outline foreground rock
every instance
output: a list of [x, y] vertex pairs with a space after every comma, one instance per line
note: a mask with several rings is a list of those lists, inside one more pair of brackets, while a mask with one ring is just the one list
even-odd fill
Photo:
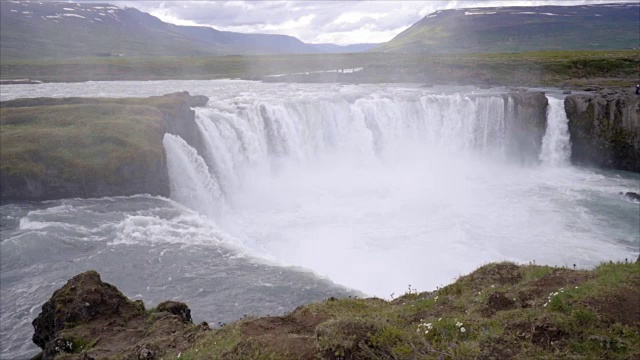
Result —
[[34, 323], [34, 341], [45, 350], [42, 358], [49, 359], [66, 351], [64, 359], [173, 359], [179, 354], [181, 359], [512, 359], [640, 359], [640, 258], [635, 262], [605, 263], [590, 271], [532, 265], [520, 266], [510, 263], [488, 264], [438, 291], [419, 293], [412, 289], [392, 302], [380, 299], [330, 298], [323, 302], [302, 306], [287, 315], [244, 319], [211, 331], [190, 324], [190, 310], [183, 303], [167, 302], [159, 305], [154, 312], [145, 312], [140, 305], [124, 298], [114, 287], [100, 282], [97, 272], [88, 272], [77, 276], [54, 294]]
[[640, 97], [629, 91], [614, 91], [604, 89], [592, 95], [569, 95], [565, 100], [565, 107], [569, 123], [569, 128], [572, 145], [572, 152], [571, 159], [573, 163], [631, 171], [640, 172]]
[[205, 105], [209, 98], [202, 96], [191, 96], [186, 92], [167, 95], [145, 98], [46, 98], [18, 99], [0, 103], [1, 146], [0, 159], [0, 197], [1, 201], [24, 200], [44, 200], [75, 197], [94, 197], [128, 195], [142, 193], [169, 196], [169, 181], [162, 139], [165, 133], [177, 134], [194, 146], [201, 146], [195, 122], [195, 114], [191, 107]]
[[33, 322], [34, 329], [33, 342], [44, 350], [36, 359], [53, 359], [62, 355], [67, 359], [80, 359], [84, 360], [97, 359], [158, 359], [168, 356], [175, 356], [193, 345], [197, 337], [209, 329], [206, 324], [192, 325], [190, 311], [186, 305], [178, 302], [168, 302], [160, 304], [155, 310], [146, 311], [141, 301], [130, 301], [112, 285], [102, 282], [98, 273], [94, 271], [89, 271], [73, 277], [43, 305], [42, 311]]

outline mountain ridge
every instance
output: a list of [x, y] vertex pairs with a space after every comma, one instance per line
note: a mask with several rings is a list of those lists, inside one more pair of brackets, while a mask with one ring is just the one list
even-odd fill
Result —
[[105, 3], [72, 3], [56, 2], [2, 1], [0, 5], [0, 50], [3, 58], [16, 59], [63, 58], [105, 56], [151, 57], [158, 56], [197, 56], [280, 54], [306, 54], [363, 51], [372, 47], [359, 44], [352, 46], [342, 46], [331, 44], [307, 44], [293, 36], [273, 34], [251, 34], [222, 31], [207, 26], [184, 26], [167, 23], [152, 15], [130, 7], [121, 7]]
[[380, 45], [373, 51], [388, 52], [438, 53], [521, 52], [547, 50], [592, 50], [640, 48], [640, 3], [612, 3], [604, 4], [562, 6], [557, 5], [517, 7], [468, 8], [461, 9], [441, 10], [427, 15], [388, 42]]

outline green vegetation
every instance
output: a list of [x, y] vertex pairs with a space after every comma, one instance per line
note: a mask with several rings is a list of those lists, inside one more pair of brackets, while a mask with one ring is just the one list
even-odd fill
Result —
[[496, 263], [484, 266], [439, 291], [419, 293], [412, 289], [399, 298], [389, 301], [378, 299], [329, 299], [323, 302], [300, 307], [286, 316], [245, 319], [202, 335], [190, 349], [182, 353], [180, 359], [288, 359], [311, 358], [336, 359], [557, 359], [627, 359], [640, 357], [640, 263], [605, 263], [590, 271], [532, 265], [520, 266], [510, 263]]
[[561, 6], [545, 7], [540, 6], [524, 7], [504, 7], [479, 9], [445, 10], [427, 16], [388, 42], [381, 45], [376, 51], [425, 53], [520, 52], [546, 50], [577, 50], [638, 49], [638, 19], [640, 8], [636, 3], [617, 6], [598, 5], [589, 7], [571, 6]]
[[0, 155], [0, 172], [5, 176], [10, 175], [40, 178], [54, 177], [63, 180], [113, 179], [123, 175], [121, 170], [123, 164], [139, 166], [140, 173], [146, 171], [164, 158], [161, 140], [164, 133], [164, 123], [161, 112], [154, 107], [138, 105], [125, 105], [109, 100], [94, 100], [93, 103], [87, 103], [0, 108], [0, 141], [2, 148]]
[[200, 80], [230, 78], [261, 79], [268, 75], [300, 73], [363, 67], [362, 71], [352, 74], [333, 74], [323, 77], [303, 76], [293, 79], [301, 82], [322, 81], [365, 83], [390, 82], [410, 82], [542, 86], [558, 86], [577, 87], [596, 84], [627, 86], [639, 76], [640, 52], [636, 50], [618, 50], [614, 51], [546, 51], [523, 53], [509, 53], [491, 54], [487, 53], [448, 55], [371, 53], [347, 54], [248, 56], [229, 56], [197, 58], [92, 58], [22, 61], [3, 61], [0, 67], [2, 80], [30, 78], [47, 82], [67, 82], [97, 80], [136, 80], [189, 79]]

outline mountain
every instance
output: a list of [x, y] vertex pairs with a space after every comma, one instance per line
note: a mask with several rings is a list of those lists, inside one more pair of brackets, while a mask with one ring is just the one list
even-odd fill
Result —
[[0, 50], [3, 58], [12, 58], [23, 59], [48, 57], [63, 58], [122, 54], [128, 56], [163, 56], [179, 55], [200, 56], [214, 54], [224, 54], [233, 51], [221, 45], [204, 47], [199, 43], [174, 31], [171, 26], [149, 15], [133, 9], [124, 9], [106, 4], [86, 4], [11, 1], [0, 3]]
[[352, 53], [365, 52], [370, 50], [374, 48], [380, 44], [374, 43], [366, 43], [346, 45], [339, 45], [328, 43], [322, 43], [320, 44], [309, 44], [317, 49], [321, 52], [328, 53]]
[[303, 53], [340, 52], [347, 48], [357, 52], [358, 46], [351, 48], [328, 44], [324, 47], [305, 43], [292, 36], [264, 34], [248, 34], [220, 31], [209, 27], [193, 26], [182, 26], [166, 23], [151, 15], [132, 8], [121, 8], [110, 4], [14, 1], [1, 1], [0, 6], [0, 53], [3, 59], [71, 58], [78, 57], [110, 56], [193, 56]]
[[544, 50], [592, 50], [640, 48], [640, 3], [623, 3], [573, 6], [543, 6], [521, 7], [477, 8], [438, 11], [428, 15], [388, 42], [378, 47], [375, 51], [390, 52], [429, 53], [518, 52]]

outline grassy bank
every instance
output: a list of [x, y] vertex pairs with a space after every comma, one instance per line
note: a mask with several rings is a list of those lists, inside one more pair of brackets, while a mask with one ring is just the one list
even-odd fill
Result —
[[578, 87], [596, 83], [615, 87], [628, 86], [638, 79], [640, 68], [640, 54], [638, 50], [621, 50], [617, 51], [555, 51], [520, 53], [441, 55], [372, 53], [256, 56], [228, 56], [192, 58], [106, 58], [46, 59], [31, 61], [2, 60], [0, 77], [4, 80], [28, 78], [48, 82], [70, 82], [94, 80], [152, 80], [175, 79], [215, 79], [228, 78], [259, 79], [267, 75], [345, 69], [363, 67], [364, 71], [356, 75], [339, 77], [337, 81], [352, 82], [421, 82], [483, 84], [555, 86]]
[[532, 265], [518, 266], [511, 263], [497, 263], [484, 266], [451, 284], [434, 292], [418, 292], [410, 288], [405, 295], [391, 301], [376, 299], [329, 299], [324, 302], [302, 306], [286, 316], [244, 319], [201, 336], [189, 350], [181, 354], [181, 359], [429, 359], [640, 359], [640, 263], [605, 263], [590, 271]]
[[169, 122], [178, 123], [183, 119], [186, 123], [193, 115], [188, 103], [189, 95], [177, 94], [169, 96], [142, 98], [46, 98], [18, 99], [0, 103], [0, 194], [3, 200], [39, 200], [69, 197], [93, 197], [149, 193], [167, 196], [169, 191], [165, 156], [162, 140]]
[[89, 180], [99, 178], [109, 179], [121, 175], [117, 170], [124, 163], [133, 163], [148, 168], [145, 164], [151, 163], [164, 157], [160, 139], [164, 133], [164, 124], [160, 112], [152, 107], [136, 105], [125, 106], [108, 102], [91, 104], [58, 105], [4, 108], [0, 108], [0, 138], [2, 146], [0, 157], [0, 170], [3, 175], [15, 175], [31, 177], [58, 177], [63, 180]]

